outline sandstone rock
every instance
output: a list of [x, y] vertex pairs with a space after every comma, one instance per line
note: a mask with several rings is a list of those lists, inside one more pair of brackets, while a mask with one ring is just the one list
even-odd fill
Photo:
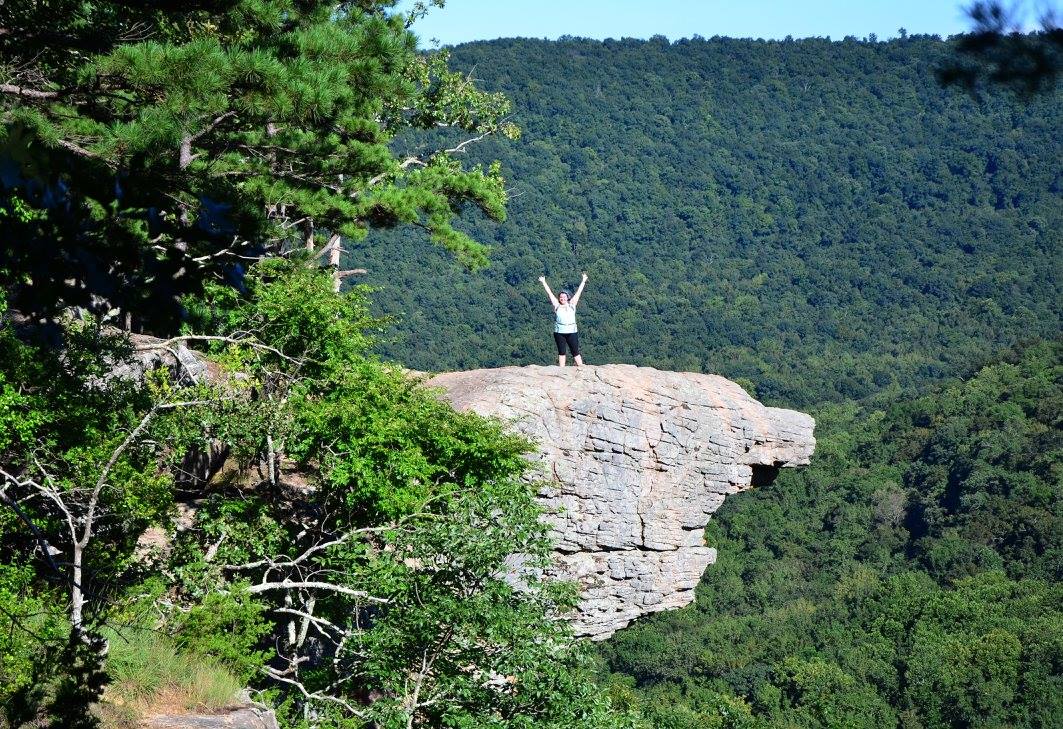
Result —
[[806, 466], [814, 449], [813, 418], [800, 412], [762, 406], [735, 383], [719, 376], [670, 372], [625, 364], [581, 367], [512, 367], [440, 374], [426, 384], [441, 388], [456, 408], [502, 418], [539, 444], [537, 477], [546, 481], [539, 494], [555, 537], [559, 573], [580, 583], [582, 600], [573, 622], [578, 634], [603, 640], [639, 616], [689, 604], [704, 570], [716, 560], [716, 550], [704, 544], [704, 527], [727, 495], [769, 482], [780, 467]]
[[156, 715], [145, 720], [142, 725], [144, 729], [278, 729], [279, 726], [274, 712], [249, 706], [239, 706], [211, 714], [190, 714]]

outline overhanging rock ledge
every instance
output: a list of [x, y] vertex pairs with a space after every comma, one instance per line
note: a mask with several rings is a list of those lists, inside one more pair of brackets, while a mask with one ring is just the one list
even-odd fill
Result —
[[600, 641], [641, 615], [688, 605], [704, 570], [716, 560], [716, 550], [704, 544], [704, 527], [727, 495], [770, 481], [777, 468], [807, 466], [815, 446], [813, 418], [801, 412], [763, 406], [733, 382], [718, 376], [614, 364], [582, 367], [510, 367], [439, 374], [426, 384], [443, 389], [446, 398], [458, 409], [501, 418], [539, 444], [537, 477], [547, 481], [539, 494], [554, 534], [558, 571], [581, 585], [581, 602], [573, 622], [577, 633]]

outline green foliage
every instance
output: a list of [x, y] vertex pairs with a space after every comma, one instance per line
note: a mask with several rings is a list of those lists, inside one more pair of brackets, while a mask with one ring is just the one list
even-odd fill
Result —
[[369, 362], [347, 368], [342, 381], [320, 398], [301, 396], [298, 402], [297, 435], [291, 442], [291, 453], [303, 463], [318, 462], [322, 470], [323, 496], [352, 511], [367, 511], [391, 518], [418, 511], [429, 500], [470, 489], [493, 490], [501, 479], [504, 484], [526, 470], [523, 454], [531, 448], [525, 441], [505, 434], [498, 425], [469, 414], [460, 414], [406, 378], [400, 370]]
[[[33, 316], [0, 325], [0, 708], [7, 724], [92, 725], [87, 709], [107, 683], [143, 703], [164, 686], [216, 703], [244, 680], [293, 727], [565, 727], [717, 727], [1049, 727], [1063, 722], [1061, 344], [1035, 343], [971, 378], [912, 401], [914, 393], [1025, 337], [1058, 334], [1058, 94], [1045, 94], [1024, 107], [991, 93], [978, 105], [910, 69], [934, 64], [952, 47], [927, 36], [891, 41], [500, 41], [418, 56], [405, 19], [385, 0], [351, 3], [279, 0], [183, 5], [64, 1], [2, 6], [0, 140], [7, 187], [0, 191], [2, 291]], [[454, 411], [401, 369], [371, 357], [389, 314], [402, 323], [383, 350], [422, 370], [540, 360], [543, 332], [536, 275], [587, 268], [592, 277], [583, 319], [590, 358], [726, 373], [766, 399], [819, 404], [816, 462], [767, 489], [730, 500], [707, 531], [720, 553], [692, 608], [647, 619], [594, 651], [576, 642], [561, 616], [576, 603], [575, 587], [545, 579], [551, 548], [524, 459], [532, 444], [507, 434], [502, 424]], [[132, 341], [100, 324], [115, 317], [170, 333], [180, 312], [185, 342], [207, 352], [213, 385], [189, 384], [187, 366], [145, 372]], [[337, 294], [319, 259], [338, 234], [380, 294], [371, 306], [366, 286]], [[489, 239], [501, 244], [494, 268], [475, 280], [417, 238], [370, 231], [410, 223], [471, 267], [484, 264]], [[488, 137], [518, 138], [505, 96], [479, 91], [451, 62], [514, 97], [527, 133], [521, 146], [501, 147]], [[218, 452], [223, 470], [205, 487], [185, 472], [185, 459]], [[496, 157], [521, 180], [509, 223], [494, 230], [509, 198]], [[165, 546], [149, 555], [136, 544], [149, 525], [166, 531]], [[171, 533], [178, 498], [193, 500], [191, 523]], [[595, 683], [593, 652], [608, 670], [605, 689]], [[472, 205], [484, 214], [456, 226], [455, 218]]]
[[[33, 709], [41, 704], [45, 694], [39, 682], [53, 664], [49, 649], [62, 643], [69, 631], [69, 627], [53, 595], [46, 590], [36, 589], [33, 569], [28, 565], [20, 565], [13, 560], [6, 560], [0, 567], [0, 716], [19, 717], [25, 721], [33, 717]], [[9, 528], [7, 515], [0, 520], [4, 532]]]
[[184, 709], [206, 711], [220, 709], [232, 705], [236, 696], [243, 686], [241, 679], [215, 660], [176, 644], [163, 635], [151, 630], [126, 628], [120, 632], [107, 631], [110, 648], [107, 661], [110, 684], [107, 691], [105, 707], [119, 706], [136, 711], [150, 709], [153, 702], [165, 697], [170, 702], [182, 702]]
[[174, 643], [177, 648], [190, 654], [212, 657], [218, 661], [240, 681], [246, 682], [254, 676], [271, 655], [269, 651], [256, 649], [272, 627], [263, 615], [265, 609], [262, 604], [250, 599], [243, 591], [229, 594], [209, 593], [202, 600], [176, 616], [170, 627], [175, 631]]
[[1063, 437], [1059, 434], [1063, 409], [1063, 373], [1059, 344], [1030, 347], [1018, 362], [989, 366], [963, 388], [951, 388], [937, 398], [919, 400], [901, 414], [885, 437], [897, 445], [897, 458], [914, 461], [904, 478], [913, 495], [910, 528], [917, 540], [915, 550], [931, 573], [950, 579], [979, 571], [983, 563], [1005, 569], [1011, 576], [1058, 580], [1063, 576], [1063, 526], [1058, 519], [1061, 500], [1059, 485], [1063, 480]]
[[[185, 332], [213, 332], [229, 335], [253, 331], [257, 340], [273, 348], [275, 356], [301, 359], [300, 371], [310, 376], [335, 377], [343, 367], [362, 359], [373, 340], [372, 335], [384, 323], [370, 317], [366, 288], [356, 288], [341, 296], [334, 295], [331, 277], [322, 275], [320, 270], [302, 257], [296, 255], [289, 260], [265, 260], [251, 269], [245, 278], [243, 294], [229, 285], [207, 284], [203, 297], [186, 297], [184, 303], [188, 311]], [[242, 355], [231, 366], [253, 366], [257, 375], [274, 364], [270, 357], [247, 360], [256, 352], [235, 348]], [[219, 354], [233, 349], [228, 346], [214, 348]]]
[[[330, 726], [406, 726], [408, 721], [450, 727], [589, 727], [623, 725], [592, 681], [584, 650], [576, 645], [561, 615], [575, 604], [573, 587], [541, 579], [551, 552], [532, 487], [523, 480], [529, 443], [506, 433], [501, 424], [455, 411], [397, 368], [366, 356], [372, 320], [362, 290], [333, 293], [331, 276], [299, 258], [260, 262], [249, 274], [245, 292], [208, 288], [206, 298], [187, 302], [197, 321], [212, 325], [218, 359], [254, 378], [257, 408], [270, 413], [248, 437], [285, 455], [273, 463], [274, 475], [253, 486], [216, 492], [198, 509], [195, 526], [179, 539], [169, 565], [182, 600], [200, 604], [173, 622], [180, 646], [211, 653], [238, 670], [261, 669], [251, 683], [271, 688], [283, 712], [299, 717], [307, 705]], [[270, 634], [254, 647], [259, 614], [270, 622]], [[520, 555], [521, 585], [506, 578], [514, 555]], [[259, 652], [268, 643], [277, 653], [266, 667]], [[222, 625], [236, 625], [235, 634], [216, 638], [196, 637], [224, 632]]]
[[178, 441], [163, 442], [165, 415], [155, 407], [169, 397], [190, 394], [153, 371], [137, 376], [131, 342], [93, 322], [68, 321], [59, 336], [49, 329], [24, 326], [19, 338], [9, 321], [0, 324], [0, 485], [0, 541], [4, 554], [0, 590], [9, 641], [4, 646], [4, 669], [11, 681], [0, 695], [7, 722], [50, 721], [56, 726], [93, 726], [87, 706], [97, 700], [107, 679], [101, 659], [106, 647], [99, 630], [113, 612], [123, 607], [127, 588], [143, 579], [146, 562], [136, 554], [137, 541], [147, 527], [166, 523], [173, 508], [172, 473], [162, 466], [184, 455]]
[[894, 714], [883, 699], [867, 686], [862, 686], [852, 677], [835, 664], [819, 658], [803, 659], [790, 655], [778, 668], [777, 679], [783, 704], [778, 713], [787, 715], [787, 720], [798, 726], [823, 727], [878, 727], [887, 726], [895, 721]]
[[[212, 386], [183, 384], [186, 370], [137, 370], [131, 340], [94, 324], [70, 323], [58, 345], [2, 330], [5, 405], [3, 509], [0, 521], [6, 556], [0, 574], [0, 602], [11, 636], [2, 668], [12, 681], [4, 696], [6, 716], [93, 723], [86, 707], [98, 698], [110, 674], [109, 694], [130, 706], [150, 707], [152, 693], [173, 690], [192, 697], [244, 681], [277, 704], [293, 725], [313, 715], [317, 726], [407, 726], [408, 722], [450, 727], [628, 727], [634, 720], [614, 710], [595, 684], [587, 655], [561, 616], [575, 605], [575, 587], [543, 578], [552, 551], [531, 484], [524, 480], [530, 443], [506, 433], [502, 424], [455, 411], [399, 369], [365, 354], [380, 323], [370, 317], [363, 289], [334, 293], [332, 275], [304, 257], [264, 260], [250, 270], [242, 291], [208, 285], [202, 297], [186, 299], [197, 336], [214, 359]], [[174, 483], [189, 457], [210, 447], [228, 452], [231, 474], [199, 499], [190, 525], [152, 556], [136, 543], [147, 526], [167, 527], [176, 505]], [[103, 640], [130, 642], [103, 662]], [[91, 539], [81, 539], [89, 513], [95, 513]]]
[[469, 138], [518, 137], [505, 96], [478, 90], [468, 77], [447, 69], [447, 52], [420, 54], [408, 25], [416, 16], [394, 11], [395, 0], [357, 2], [272, 0], [152, 5], [60, 0], [0, 9], [5, 32], [0, 38], [0, 158], [11, 168], [0, 194], [0, 223], [16, 248], [2, 251], [0, 265], [21, 279], [17, 292], [19, 308], [53, 314], [64, 305], [80, 305], [105, 314], [111, 310], [157, 327], [172, 326], [180, 313], [176, 300], [222, 272], [238, 278], [244, 261], [286, 249], [296, 242], [317, 249], [334, 233], [359, 241], [370, 227], [414, 223], [469, 266], [483, 266], [487, 249], [452, 224], [465, 206], [479, 209], [486, 218], [504, 220], [507, 195], [498, 165], [464, 166], [452, 156], [465, 148], [447, 144], [400, 158], [390, 146], [397, 135], [443, 129]]
[[[8, 324], [0, 334], [0, 385], [5, 393], [0, 418], [0, 460], [6, 473], [16, 478], [34, 480], [42, 486], [41, 496], [24, 510], [24, 518], [35, 522], [52, 547], [69, 556], [80, 519], [96, 484], [102, 476], [109, 487], [98, 492], [98, 508], [101, 514], [123, 514], [121, 519], [105, 517], [95, 524], [94, 535], [105, 546], [89, 556], [87, 580], [94, 590], [111, 590], [132, 569], [131, 558], [136, 539], [145, 528], [167, 516], [171, 507], [171, 475], [158, 470], [159, 443], [138, 442], [118, 451], [130, 431], [137, 425], [152, 402], [151, 383], [120, 377], [108, 378], [113, 367], [131, 357], [129, 342], [92, 324], [70, 323], [64, 348], [27, 345], [15, 338]], [[33, 555], [41, 545], [17, 519], [10, 520], [0, 538], [12, 554]], [[34, 491], [28, 485], [18, 488], [8, 482], [5, 495], [14, 500]], [[61, 499], [71, 511], [72, 524], [57, 503]]]
[[600, 652], [612, 670], [636, 680], [631, 702], [663, 726], [695, 726], [703, 710], [706, 691], [748, 704], [755, 726], [846, 727], [1055, 726], [1063, 719], [1060, 628], [1063, 618], [1059, 551], [1063, 541], [1059, 463], [1063, 453], [1063, 343], [1040, 343], [937, 393], [910, 402], [880, 397], [867, 407], [830, 406], [818, 412], [817, 454], [808, 470], [781, 476], [770, 488], [729, 499], [708, 530], [708, 542], [719, 547], [719, 562], [706, 572], [694, 607], [649, 619], [609, 640]]
[[499, 159], [513, 187], [508, 220], [497, 228], [469, 220], [463, 229], [495, 248], [490, 269], [472, 276], [415, 236], [373, 230], [364, 243], [351, 242], [346, 265], [368, 268], [367, 282], [381, 289], [374, 306], [400, 323], [381, 351], [415, 370], [434, 371], [550, 362], [550, 309], [535, 278], [545, 273], [561, 285], [587, 270], [591, 278], [580, 308], [581, 338], [588, 363], [623, 362], [675, 370], [713, 372], [755, 383], [757, 395], [772, 404], [801, 406], [863, 398], [889, 387], [917, 392], [996, 357], [999, 351], [1028, 337], [1053, 337], [1060, 329], [1059, 229], [1063, 229], [1056, 160], [1062, 156], [1059, 89], [1022, 103], [1003, 90], [990, 91], [979, 101], [939, 86], [932, 69], [954, 53], [954, 43], [927, 36], [912, 36], [883, 43], [818, 39], [763, 41], [720, 38], [675, 41], [506, 39], [456, 46], [450, 59], [511, 99], [523, 135], [518, 143], [487, 142], [469, 152], [471, 162]]

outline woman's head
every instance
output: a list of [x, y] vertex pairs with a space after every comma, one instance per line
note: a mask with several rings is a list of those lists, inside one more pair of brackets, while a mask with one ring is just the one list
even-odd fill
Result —
[[561, 291], [558, 295], [558, 299], [560, 304], [567, 304], [569, 300], [569, 293], [566, 291]]

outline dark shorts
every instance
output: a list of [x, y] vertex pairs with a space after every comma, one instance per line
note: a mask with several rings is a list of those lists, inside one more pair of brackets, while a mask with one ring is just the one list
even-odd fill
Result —
[[578, 334], [577, 332], [567, 333], [559, 333], [555, 332], [554, 337], [559, 356], [566, 354], [566, 347], [571, 350], [573, 356], [580, 356], [580, 348]]

